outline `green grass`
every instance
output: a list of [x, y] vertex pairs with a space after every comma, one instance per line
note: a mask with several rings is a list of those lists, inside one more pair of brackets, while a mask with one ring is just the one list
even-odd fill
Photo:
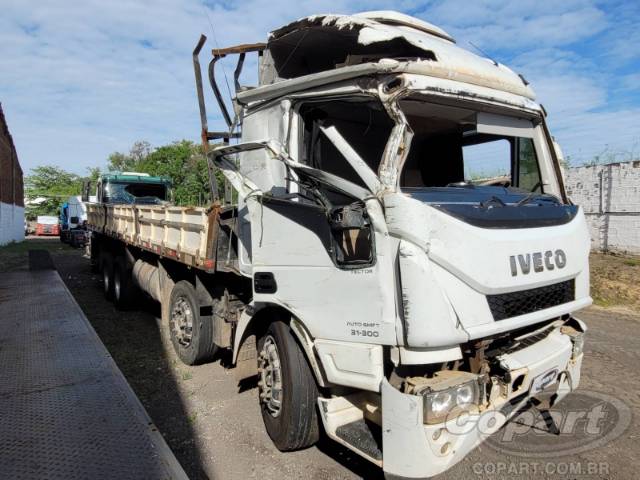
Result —
[[24, 253], [31, 249], [35, 248], [32, 242], [24, 241], [19, 242], [10, 242], [9, 244], [0, 247], [0, 254], [8, 254], [6, 255]]
[[42, 249], [47, 250], [56, 255], [78, 254], [79, 250], [73, 249], [69, 245], [61, 243], [58, 237], [44, 238], [29, 239], [19, 242], [13, 242], [0, 247], [0, 272], [23, 270], [28, 267], [28, 251], [31, 249]]
[[636, 266], [640, 266], [640, 258], [627, 258], [629, 259], [625, 259], [623, 262], [625, 265], [634, 267]]
[[52, 237], [50, 238], [43, 238], [29, 239], [19, 242], [12, 242], [4, 246], [0, 246], [0, 254], [4, 254], [8, 255], [26, 253], [31, 249], [42, 249], [59, 252], [74, 252], [78, 251], [68, 245], [61, 242], [58, 237]]

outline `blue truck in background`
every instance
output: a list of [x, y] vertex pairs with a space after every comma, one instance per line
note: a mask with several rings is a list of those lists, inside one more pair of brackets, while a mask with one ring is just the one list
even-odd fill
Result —
[[62, 204], [59, 217], [60, 231], [60, 241], [64, 243], [68, 243], [72, 246], [77, 247], [83, 247], [86, 243], [86, 207], [80, 196], [71, 196], [66, 202]]

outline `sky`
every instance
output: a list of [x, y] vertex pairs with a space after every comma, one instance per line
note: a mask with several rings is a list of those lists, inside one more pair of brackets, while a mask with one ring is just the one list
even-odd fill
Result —
[[[461, 47], [484, 53], [522, 74], [531, 84], [548, 113], [551, 130], [573, 166], [594, 160], [621, 161], [640, 156], [640, 1], [544, 0], [468, 0], [425, 1], [262, 0], [232, 1], [41, 0], [37, 2], [0, 0], [0, 98], [24, 172], [43, 164], [53, 164], [82, 175], [88, 167], [105, 166], [109, 153], [128, 150], [136, 140], [146, 140], [156, 147], [180, 139], [199, 141], [200, 128], [191, 53], [201, 32], [209, 37], [208, 47], [265, 41], [267, 32], [305, 15], [394, 9], [438, 25], [454, 36]], [[211, 130], [224, 126], [209, 95], [209, 126]], [[229, 77], [233, 67], [226, 65]], [[245, 71], [256, 65], [247, 63]]]

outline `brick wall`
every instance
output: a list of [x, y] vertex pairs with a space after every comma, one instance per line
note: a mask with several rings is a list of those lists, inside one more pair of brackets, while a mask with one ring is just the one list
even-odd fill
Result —
[[572, 201], [583, 208], [590, 228], [593, 249], [617, 251], [640, 254], [640, 161], [572, 168], [565, 171], [567, 192]]
[[22, 240], [24, 235], [24, 212], [23, 175], [12, 138], [8, 129], [2, 108], [0, 103], [0, 245], [13, 241]]

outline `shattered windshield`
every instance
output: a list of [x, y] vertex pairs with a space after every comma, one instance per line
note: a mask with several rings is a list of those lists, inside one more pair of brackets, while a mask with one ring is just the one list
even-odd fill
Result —
[[[413, 132], [411, 147], [400, 174], [400, 186], [404, 192], [427, 201], [437, 201], [444, 197], [457, 202], [479, 202], [498, 195], [503, 201], [516, 201], [529, 194], [543, 194], [538, 156], [532, 136], [533, 124], [519, 119], [518, 128], [505, 128], [494, 125], [487, 127], [480, 121], [503, 121], [508, 124], [511, 120], [505, 117], [492, 116], [464, 108], [439, 105], [407, 100], [401, 103], [401, 107]], [[514, 134], [522, 131], [522, 136]]]
[[109, 182], [105, 187], [104, 201], [107, 203], [146, 204], [157, 204], [167, 200], [167, 185], [159, 183], [127, 183]]
[[[398, 103], [412, 132], [410, 147], [399, 174], [399, 184], [402, 191], [424, 201], [481, 202], [493, 197], [500, 197], [506, 202], [516, 202], [531, 194], [545, 198], [539, 164], [539, 157], [533, 138], [534, 126], [531, 120], [496, 115], [461, 107], [435, 104], [410, 97]], [[375, 183], [366, 180], [369, 171], [380, 179], [384, 151], [390, 148], [394, 123], [379, 101], [354, 101], [331, 100], [324, 102], [311, 102], [302, 106], [299, 111], [302, 122], [302, 140], [299, 153], [301, 163], [337, 176], [359, 186], [372, 189]]]

